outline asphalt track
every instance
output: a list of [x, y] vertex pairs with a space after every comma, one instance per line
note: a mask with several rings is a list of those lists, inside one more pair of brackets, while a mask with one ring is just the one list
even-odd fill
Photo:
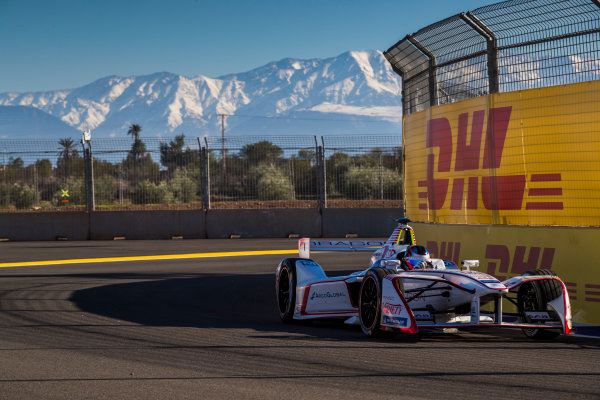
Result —
[[[546, 342], [530, 341], [516, 330], [489, 330], [453, 333], [426, 333], [415, 336], [399, 336], [392, 340], [365, 338], [358, 328], [334, 323], [287, 325], [280, 323], [274, 301], [274, 267], [284, 255], [275, 254], [226, 257], [185, 258], [50, 264], [33, 266], [5, 267], [20, 262], [118, 257], [294, 249], [294, 240], [182, 240], [178, 241], [43, 242], [0, 243], [0, 319], [0, 399], [85, 399], [271, 398], [282, 399], [426, 398], [431, 399], [510, 398], [529, 399], [600, 398], [600, 340], [569, 336]], [[349, 253], [317, 253], [313, 257], [335, 275], [361, 268], [368, 255]]]

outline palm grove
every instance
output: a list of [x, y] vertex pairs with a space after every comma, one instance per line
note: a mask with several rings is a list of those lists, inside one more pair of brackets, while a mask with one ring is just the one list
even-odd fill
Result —
[[[182, 133], [172, 140], [159, 142], [158, 149], [149, 151], [141, 137], [142, 127], [133, 123], [126, 131], [133, 141], [128, 151], [108, 150], [95, 150], [93, 164], [95, 201], [97, 206], [117, 208], [131, 204], [187, 204], [201, 201], [202, 184], [209, 184], [212, 202], [248, 200], [316, 200], [319, 192], [317, 155], [314, 148], [285, 150], [269, 141], [263, 140], [224, 152], [220, 148], [207, 151], [208, 160], [203, 160], [199, 151], [190, 147]], [[72, 138], [59, 139], [55, 157], [41, 158], [26, 164], [20, 156], [9, 155], [8, 161], [4, 160], [0, 177], [0, 209], [50, 208], [60, 206], [66, 194], [70, 206], [86, 205], [84, 173], [85, 162]], [[354, 154], [342, 151], [330, 151], [325, 160], [326, 187], [328, 199], [401, 199], [400, 169], [401, 165], [400, 149], [386, 150], [372, 149]], [[202, 180], [202, 174], [208, 165], [209, 180]]]

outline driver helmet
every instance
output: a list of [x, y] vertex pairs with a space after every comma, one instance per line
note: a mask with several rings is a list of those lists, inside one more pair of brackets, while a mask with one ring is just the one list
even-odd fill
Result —
[[418, 245], [412, 245], [407, 248], [404, 259], [413, 267], [422, 262], [426, 262], [431, 260], [428, 250], [424, 246]]

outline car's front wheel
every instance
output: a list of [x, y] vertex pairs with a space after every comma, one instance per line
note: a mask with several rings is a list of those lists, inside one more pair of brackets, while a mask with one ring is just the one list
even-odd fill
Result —
[[284, 259], [281, 263], [281, 265], [278, 271], [276, 283], [276, 290], [278, 307], [281, 320], [285, 322], [291, 322], [293, 318], [296, 296], [296, 274], [295, 259]]
[[[528, 322], [526, 312], [535, 311], [546, 311], [547, 303], [558, 297], [562, 292], [562, 287], [558, 281], [554, 280], [542, 280], [538, 281], [531, 281], [523, 283], [519, 289], [517, 296], [518, 307], [520, 318], [522, 322]], [[561, 333], [555, 330], [531, 328], [525, 328], [522, 330], [526, 337], [537, 339], [550, 339], [558, 336]], [[526, 271], [523, 275], [548, 276], [557, 276], [553, 271], [545, 269]]]
[[395, 333], [383, 331], [381, 328], [381, 311], [382, 283], [383, 277], [397, 272], [393, 270], [382, 268], [373, 268], [367, 272], [361, 285], [359, 299], [359, 316], [362, 332], [368, 336], [393, 336]]

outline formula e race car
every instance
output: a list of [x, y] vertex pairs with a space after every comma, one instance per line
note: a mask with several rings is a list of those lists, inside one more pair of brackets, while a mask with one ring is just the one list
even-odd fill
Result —
[[[315, 241], [305, 238], [299, 240], [299, 258], [284, 258], [276, 269], [276, 295], [280, 317], [284, 322], [328, 318], [344, 319], [347, 324], [360, 324], [363, 333], [369, 336], [387, 335], [399, 332], [416, 333], [423, 328], [503, 327], [519, 328], [530, 338], [543, 339], [573, 333], [570, 304], [565, 284], [551, 270], [543, 269], [530, 271], [502, 282], [490, 275], [473, 270], [480, 265], [478, 260], [464, 260], [461, 268], [451, 261], [430, 258], [427, 249], [416, 244], [414, 230], [408, 225], [409, 219], [400, 219], [396, 228], [387, 241]], [[327, 277], [322, 267], [310, 258], [310, 247], [314, 250], [355, 251], [374, 251], [368, 269], [339, 277]], [[513, 304], [516, 312], [503, 313], [503, 299]]]

